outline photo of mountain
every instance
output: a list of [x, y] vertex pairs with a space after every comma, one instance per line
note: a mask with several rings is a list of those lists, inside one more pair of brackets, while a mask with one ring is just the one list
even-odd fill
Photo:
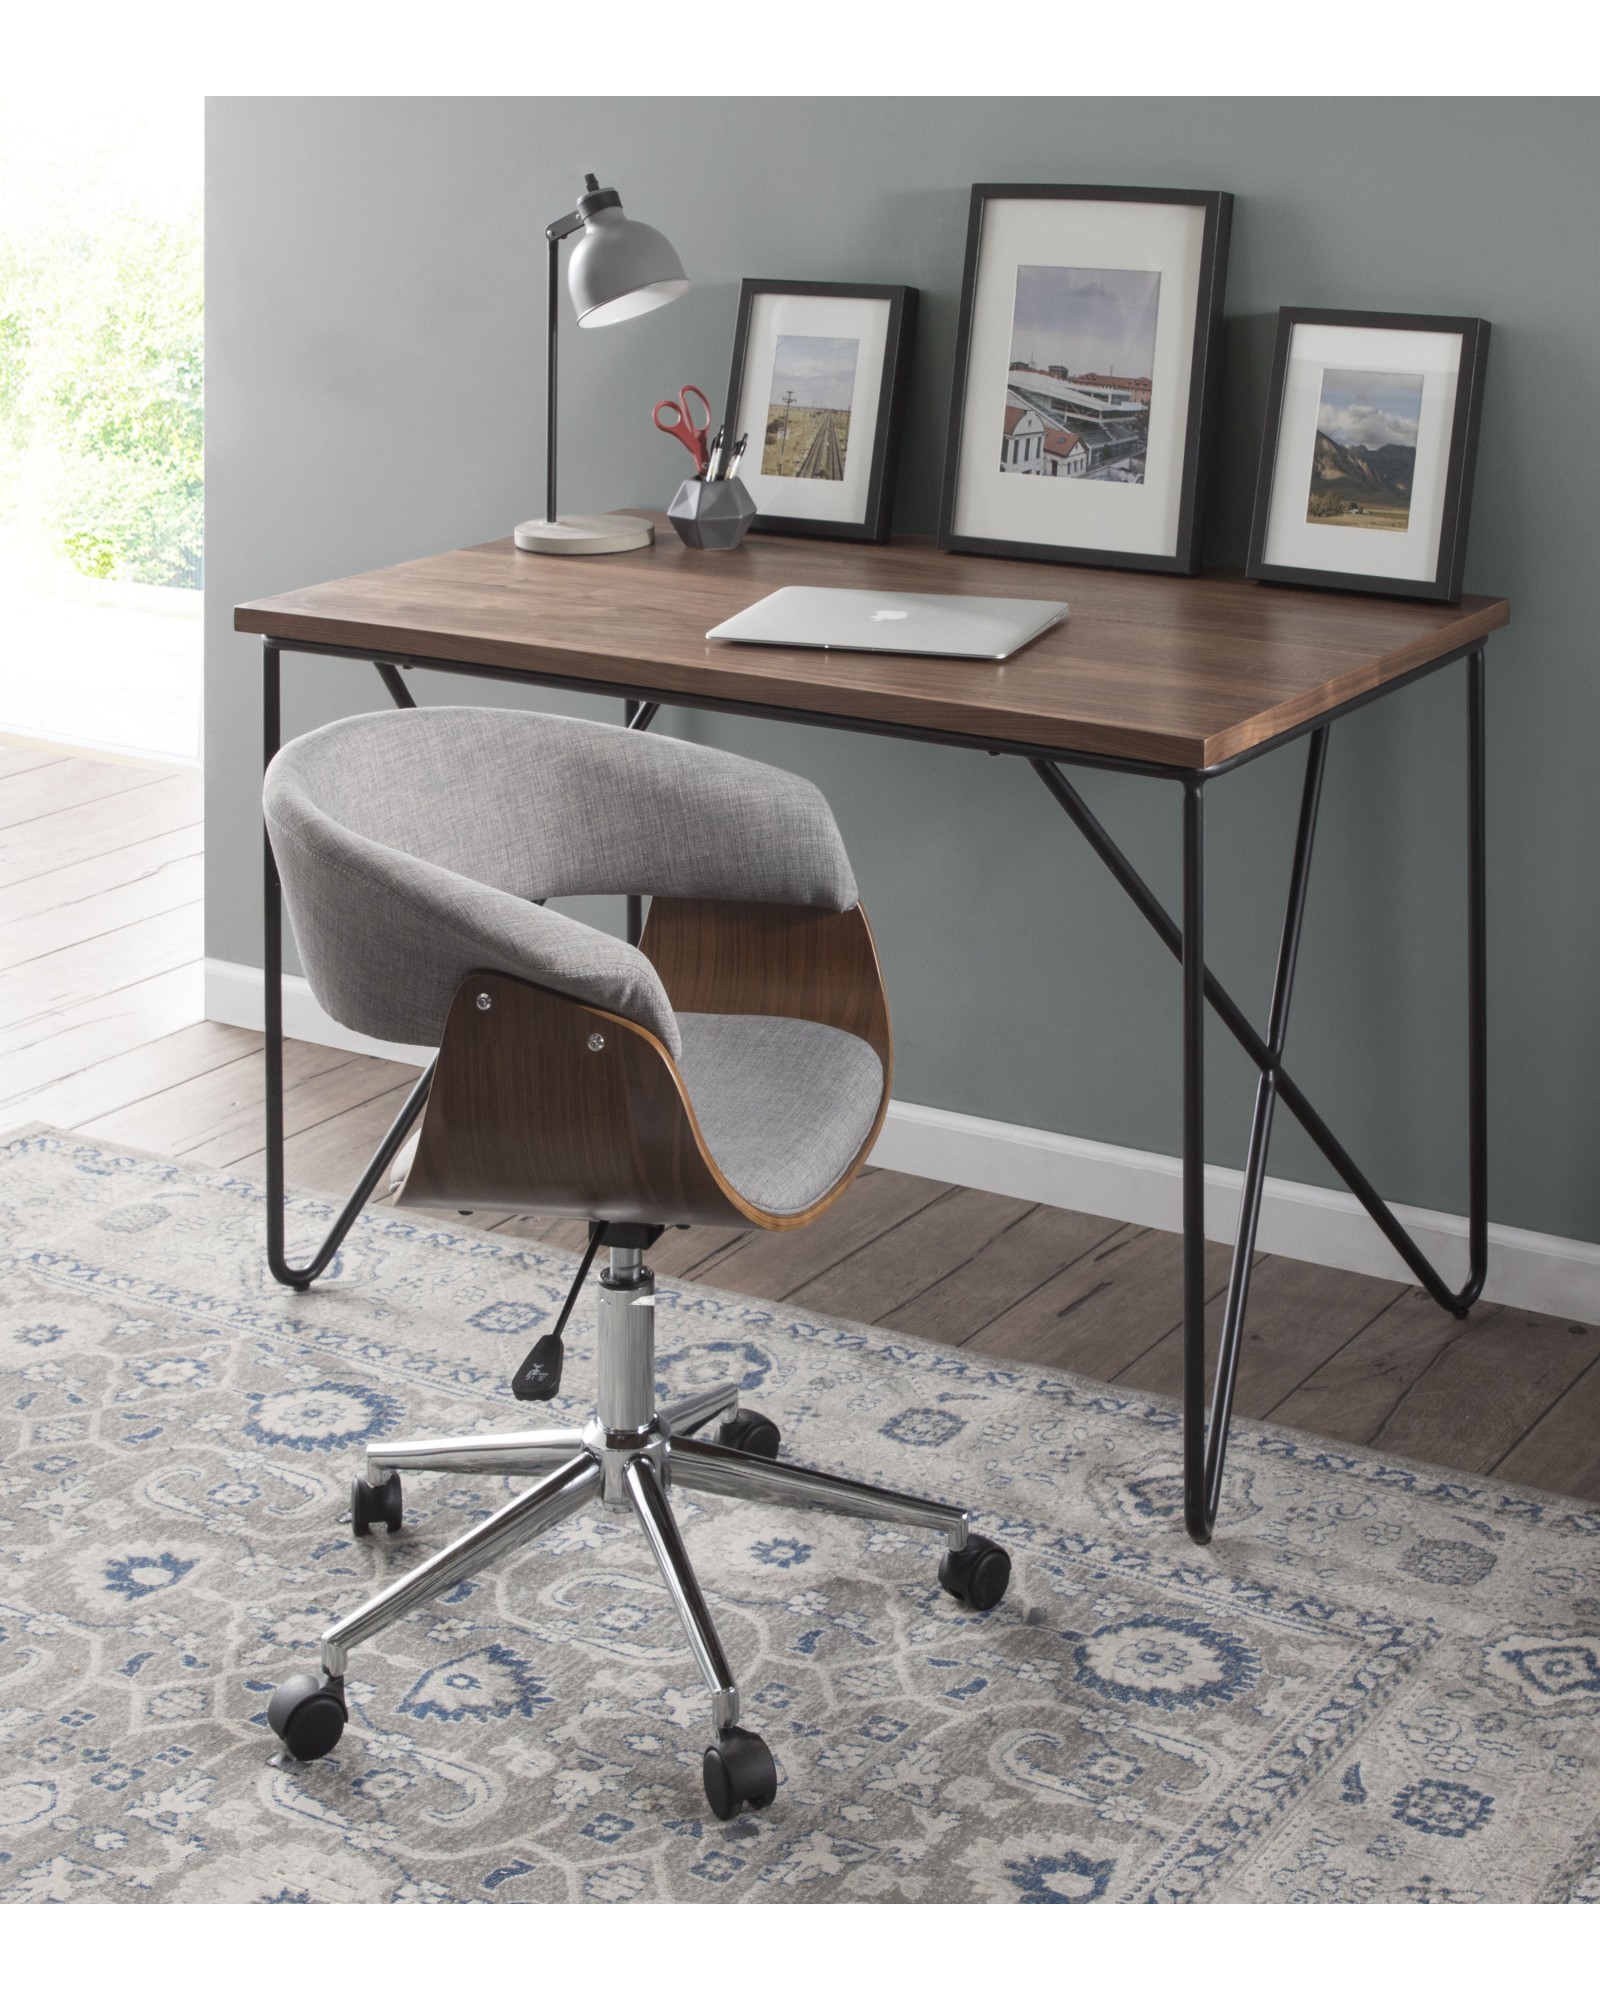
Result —
[[1332, 368], [1324, 369], [1306, 517], [1309, 523], [1404, 533], [1409, 523], [1423, 385], [1422, 375]]

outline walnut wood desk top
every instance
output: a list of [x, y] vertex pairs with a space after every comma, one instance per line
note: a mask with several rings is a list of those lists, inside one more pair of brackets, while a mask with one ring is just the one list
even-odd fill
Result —
[[[661, 517], [650, 549], [582, 559], [521, 553], [508, 538], [266, 598], [236, 609], [236, 630], [365, 653], [526, 671], [544, 681], [673, 700], [849, 718], [857, 724], [1201, 770], [1262, 746], [1386, 683], [1475, 644], [1509, 620], [1507, 601], [1474, 595], [1455, 607], [1249, 583], [1231, 572], [1185, 578], [957, 556], [910, 537], [880, 547], [758, 535], [734, 553], [690, 552]], [[784, 584], [1066, 599], [1071, 617], [1001, 664], [732, 645], [703, 638], [710, 627]]]

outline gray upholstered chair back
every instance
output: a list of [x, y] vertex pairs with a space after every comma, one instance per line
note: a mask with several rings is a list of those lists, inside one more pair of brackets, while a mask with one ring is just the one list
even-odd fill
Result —
[[516, 711], [451, 708], [386, 712], [343, 719], [285, 745], [267, 771], [265, 813], [305, 973], [319, 1002], [343, 1025], [385, 1039], [434, 1045], [457, 985], [473, 969], [504, 971], [620, 1013], [656, 1033], [676, 1058], [682, 1052], [677, 1023], [655, 970], [637, 949], [538, 904], [545, 898], [598, 892], [781, 902], [846, 911], [858, 901], [855, 880], [828, 805], [813, 785], [791, 774], [703, 746], [601, 724]]

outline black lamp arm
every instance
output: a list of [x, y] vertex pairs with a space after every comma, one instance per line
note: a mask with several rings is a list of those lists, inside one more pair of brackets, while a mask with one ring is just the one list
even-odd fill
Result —
[[585, 188], [577, 208], [546, 225], [547, 253], [547, 421], [546, 522], [557, 522], [557, 354], [559, 290], [559, 243], [582, 228], [590, 217], [606, 208], [621, 207], [615, 189], [601, 189], [593, 173], [585, 175]]
[[[547, 401], [546, 443], [547, 451], [545, 520], [553, 525], [557, 519], [557, 360], [560, 234], [572, 233], [553, 223], [547, 233], [548, 244], [547, 323], [546, 351]], [[563, 221], [576, 221], [570, 217]]]

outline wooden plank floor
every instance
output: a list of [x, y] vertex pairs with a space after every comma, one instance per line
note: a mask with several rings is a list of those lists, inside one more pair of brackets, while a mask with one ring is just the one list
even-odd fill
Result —
[[[0, 1130], [32, 1118], [209, 1165], [261, 1169], [261, 1037], [201, 1019], [200, 779], [192, 773], [79, 759], [0, 744]], [[948, 1344], [1170, 1395], [1180, 1387], [1179, 1240], [1172, 1235], [890, 1172], [870, 1171], [815, 1226], [787, 1235], [700, 1228], [668, 1234], [651, 1255], [659, 1270], [811, 1311], [862, 1320]], [[1479, 1307], [1464, 1324], [1441, 1314], [1418, 1289], [1264, 1255], [1255, 1264], [1238, 1412], [1455, 1468], [1600, 1500], [1600, 1329], [1503, 1307]], [[292, 1184], [345, 1193], [398, 1107], [415, 1073], [405, 1066], [294, 1043], [288, 1048], [288, 1168]], [[545, 1218], [483, 1218], [501, 1232], [581, 1247], [582, 1225]], [[1213, 1245], [1208, 1266], [1214, 1318], [1220, 1313], [1227, 1258]]]

